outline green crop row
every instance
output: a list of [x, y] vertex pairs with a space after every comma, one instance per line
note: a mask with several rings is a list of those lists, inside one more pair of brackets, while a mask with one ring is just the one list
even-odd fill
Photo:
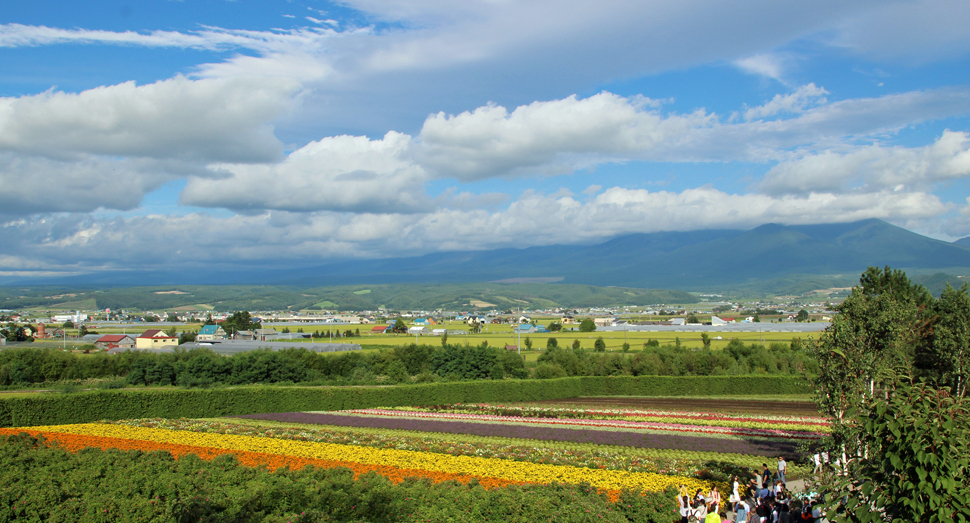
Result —
[[808, 383], [796, 377], [714, 377], [710, 376], [690, 377], [622, 376], [618, 377], [582, 377], [547, 380], [497, 380], [423, 384], [406, 386], [317, 388], [307, 387], [251, 387], [200, 389], [109, 390], [60, 395], [8, 398], [0, 400], [0, 426], [30, 426], [153, 417], [177, 418], [182, 417], [194, 418], [246, 414], [316, 410], [322, 411], [383, 406], [432, 405], [481, 402], [520, 402], [588, 396], [696, 396], [719, 395], [786, 394], [807, 392]]

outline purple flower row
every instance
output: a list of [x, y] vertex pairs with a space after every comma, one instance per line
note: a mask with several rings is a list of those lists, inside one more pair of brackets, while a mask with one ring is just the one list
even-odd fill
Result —
[[766, 456], [789, 455], [795, 453], [797, 447], [793, 442], [752, 438], [740, 440], [683, 435], [642, 433], [625, 431], [610, 431], [573, 428], [558, 428], [543, 426], [508, 425], [423, 419], [353, 416], [318, 413], [291, 412], [281, 413], [243, 415], [237, 418], [269, 420], [292, 423], [330, 425], [349, 427], [375, 428], [498, 437], [622, 446], [644, 448], [729, 453]]

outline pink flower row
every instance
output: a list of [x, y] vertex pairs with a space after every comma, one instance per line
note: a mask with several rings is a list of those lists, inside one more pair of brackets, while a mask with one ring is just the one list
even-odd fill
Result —
[[580, 427], [633, 429], [729, 435], [813, 440], [822, 438], [823, 434], [814, 432], [748, 428], [690, 425], [672, 423], [642, 422], [618, 420], [605, 420], [517, 417], [473, 414], [435, 413], [378, 409], [356, 409], [341, 412], [360, 415], [450, 420], [530, 424], [535, 425], [576, 426]]

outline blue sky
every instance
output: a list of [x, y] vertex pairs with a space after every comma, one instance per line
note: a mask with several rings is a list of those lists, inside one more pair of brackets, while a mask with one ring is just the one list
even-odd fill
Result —
[[0, 259], [0, 276], [139, 268], [311, 265], [327, 260], [598, 241], [629, 233], [853, 221], [875, 217], [946, 241], [970, 235], [970, 3], [950, 0], [877, 2], [653, 1], [346, 1], [168, 0], [143, 2], [21, 2], [0, 12]]

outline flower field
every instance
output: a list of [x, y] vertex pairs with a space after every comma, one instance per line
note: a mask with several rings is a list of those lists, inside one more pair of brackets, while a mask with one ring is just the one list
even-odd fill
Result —
[[[333, 412], [296, 412], [248, 415], [222, 419], [153, 419], [0, 429], [0, 436], [11, 437], [23, 433], [46, 440], [47, 444], [82, 456], [81, 449], [94, 448], [107, 452], [134, 451], [156, 455], [158, 451], [175, 458], [221, 463], [226, 459], [255, 470], [287, 472], [341, 470], [372, 485], [375, 474], [411, 493], [416, 481], [427, 481], [423, 496], [435, 485], [451, 485], [491, 492], [523, 488], [570, 488], [575, 503], [600, 503], [592, 500], [600, 495], [607, 504], [597, 510], [605, 517], [625, 502], [628, 511], [649, 501], [651, 511], [665, 515], [672, 489], [684, 484], [688, 489], [709, 489], [714, 482], [724, 489], [725, 475], [754, 469], [782, 453], [790, 458], [789, 476], [797, 476], [807, 471], [794, 457], [797, 443], [823, 437], [829, 424], [821, 418], [590, 408], [509, 407], [498, 405], [449, 405], [436, 407], [363, 409]], [[408, 520], [422, 511], [404, 507], [394, 520]], [[542, 491], [534, 496], [561, 496], [554, 491]], [[479, 496], [472, 502], [489, 507]], [[442, 511], [440, 502], [429, 502]]]
[[88, 447], [129, 449], [146, 451], [165, 450], [177, 456], [191, 453], [208, 459], [223, 454], [235, 454], [244, 464], [297, 468], [312, 465], [323, 468], [346, 467], [357, 473], [375, 472], [395, 480], [411, 477], [422, 477], [437, 481], [454, 480], [465, 483], [474, 478], [486, 488], [514, 484], [546, 484], [553, 483], [586, 484], [617, 497], [622, 490], [647, 491], [662, 491], [672, 486], [686, 484], [692, 488], [709, 488], [706, 482], [658, 474], [521, 462], [496, 458], [451, 455], [436, 453], [290, 440], [281, 438], [207, 433], [131, 426], [92, 423], [2, 430], [0, 434], [14, 434], [20, 432], [43, 436], [73, 451]]

